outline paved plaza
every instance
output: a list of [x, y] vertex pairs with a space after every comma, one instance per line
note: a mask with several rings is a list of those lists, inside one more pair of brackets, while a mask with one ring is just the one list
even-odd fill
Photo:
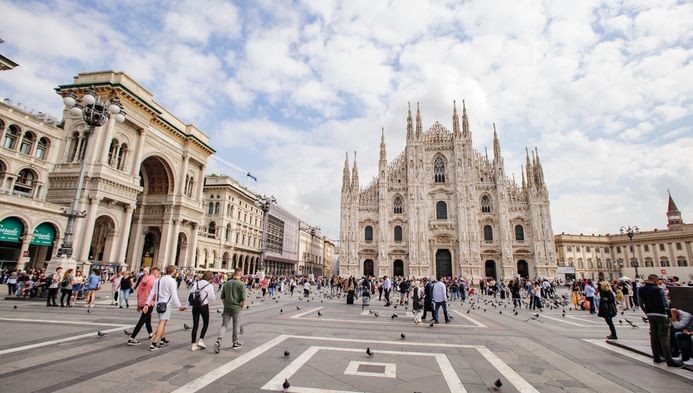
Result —
[[[221, 354], [214, 354], [211, 349], [221, 323], [220, 303], [213, 306], [209, 331], [205, 340], [210, 350], [190, 352], [190, 333], [183, 324], [192, 325], [190, 312], [175, 312], [167, 335], [172, 344], [155, 352], [148, 351], [145, 331], [140, 334], [141, 346], [127, 346], [124, 330], [132, 327], [139, 316], [134, 309], [120, 309], [109, 304], [108, 290], [102, 290], [97, 306], [89, 314], [82, 304], [70, 309], [46, 308], [43, 302], [4, 300], [0, 302], [0, 385], [5, 392], [197, 392], [261, 392], [282, 391], [285, 379], [291, 382], [290, 392], [324, 393], [333, 392], [494, 392], [494, 382], [500, 378], [502, 392], [689, 392], [693, 379], [693, 372], [654, 365], [648, 357], [604, 343], [608, 330], [602, 319], [575, 310], [546, 310], [538, 316], [524, 309], [515, 316], [509, 304], [494, 305], [491, 297], [477, 300], [474, 309], [457, 301], [450, 304], [451, 323], [429, 327], [428, 323], [415, 325], [408, 306], [387, 307], [375, 297], [370, 307], [362, 308], [360, 298], [352, 305], [346, 305], [343, 298], [327, 298], [314, 289], [312, 297], [300, 300], [299, 294], [261, 301], [254, 292], [250, 296], [250, 307], [243, 312], [242, 349], [230, 351], [231, 338], [227, 335]], [[637, 343], [647, 339], [647, 327], [636, 312], [626, 312], [617, 326], [620, 341]], [[187, 296], [187, 290], [180, 289], [181, 300]], [[634, 323], [637, 328], [629, 327], [625, 319]], [[374, 356], [367, 356], [366, 348], [370, 348]]]

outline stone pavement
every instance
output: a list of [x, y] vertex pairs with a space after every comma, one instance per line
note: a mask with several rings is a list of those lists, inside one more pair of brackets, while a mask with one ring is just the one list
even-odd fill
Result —
[[[109, 291], [104, 290], [95, 309], [90, 314], [82, 306], [69, 309], [49, 308], [38, 302], [0, 301], [0, 387], [7, 392], [197, 392], [280, 392], [285, 378], [291, 382], [290, 392], [322, 393], [335, 392], [490, 392], [499, 378], [504, 392], [689, 392], [693, 378], [693, 372], [656, 365], [642, 355], [604, 343], [608, 330], [603, 320], [580, 311], [555, 309], [536, 314], [523, 309], [516, 316], [508, 304], [493, 305], [490, 299], [477, 300], [474, 309], [457, 301], [450, 304], [451, 324], [414, 325], [409, 306], [387, 307], [375, 297], [369, 308], [362, 308], [360, 299], [348, 306], [343, 298], [327, 298], [315, 292], [310, 299], [280, 295], [278, 299], [261, 301], [254, 292], [250, 297], [249, 308], [242, 313], [242, 350], [230, 351], [230, 333], [225, 338], [222, 352], [215, 355], [211, 349], [220, 325], [219, 303], [214, 304], [206, 340], [209, 350], [190, 352], [190, 332], [184, 329], [183, 323], [191, 324], [191, 312], [175, 312], [169, 328], [170, 345], [155, 352], [149, 352], [145, 332], [140, 334], [143, 345], [130, 347], [123, 332], [136, 322], [138, 315], [134, 309], [119, 309], [110, 305]], [[637, 312], [629, 311], [619, 317], [623, 322], [617, 325], [620, 341], [647, 340], [647, 328]], [[180, 298], [185, 300], [188, 291], [180, 290]], [[626, 317], [638, 327], [633, 329], [625, 321]], [[370, 348], [375, 355], [367, 356], [365, 348]], [[99, 330], [106, 333], [102, 338], [95, 333]]]

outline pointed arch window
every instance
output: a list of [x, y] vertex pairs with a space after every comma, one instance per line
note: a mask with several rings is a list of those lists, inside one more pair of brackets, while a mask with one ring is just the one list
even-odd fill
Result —
[[373, 227], [371, 226], [366, 226], [364, 230], [364, 235], [365, 241], [373, 241]]
[[484, 195], [481, 199], [481, 212], [484, 213], [490, 213], [491, 211], [491, 203], [490, 199], [488, 195]]
[[438, 201], [436, 204], [436, 219], [442, 220], [447, 219], [447, 206], [446, 202], [442, 201]]
[[523, 225], [516, 225], [515, 228], [515, 235], [516, 241], [524, 241], [524, 230], [522, 226]]
[[210, 202], [208, 208], [208, 214], [211, 215], [213, 214], [214, 210], [214, 202]]
[[399, 214], [403, 213], [402, 200], [403, 199], [399, 196], [396, 196], [393, 203], [394, 210], [393, 208], [394, 214]]
[[394, 241], [397, 242], [401, 242], [403, 239], [402, 231], [402, 227], [400, 226], [395, 226], [394, 229]]
[[446, 181], [445, 176], [445, 163], [442, 156], [437, 156], [434, 162], [434, 179], [435, 183], [443, 183]]
[[483, 229], [484, 235], [484, 240], [487, 242], [492, 242], [493, 240], [493, 230], [491, 226], [492, 225], [485, 225]]

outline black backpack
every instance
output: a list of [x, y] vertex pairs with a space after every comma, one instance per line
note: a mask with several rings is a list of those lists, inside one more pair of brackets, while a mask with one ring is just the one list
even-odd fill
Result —
[[210, 285], [209, 283], [203, 287], [199, 289], [199, 283], [195, 283], [198, 289], [194, 291], [189, 294], [188, 301], [193, 308], [201, 308], [203, 305], [203, 301], [205, 301], [201, 298], [200, 291]]

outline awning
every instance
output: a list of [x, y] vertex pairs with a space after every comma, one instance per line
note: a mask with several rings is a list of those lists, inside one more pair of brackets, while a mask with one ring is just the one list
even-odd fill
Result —
[[54, 241], [55, 235], [55, 229], [51, 224], [47, 223], [42, 223], [36, 227], [33, 233], [33, 237], [31, 243], [32, 245], [45, 246], [52, 246]]
[[18, 219], [14, 217], [8, 217], [0, 222], [0, 241], [15, 243], [20, 243], [20, 237], [22, 236], [24, 229], [22, 222]]

